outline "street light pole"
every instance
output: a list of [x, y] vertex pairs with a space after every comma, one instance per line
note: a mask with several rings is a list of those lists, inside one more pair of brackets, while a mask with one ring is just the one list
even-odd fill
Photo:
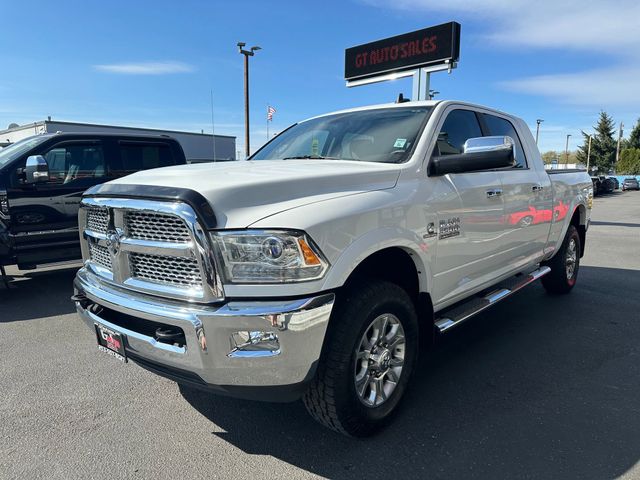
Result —
[[614, 170], [614, 172], [617, 167], [617, 166], [619, 159], [621, 140], [623, 134], [623, 130], [624, 126], [623, 122], [620, 122], [620, 125], [618, 138], [617, 142], [615, 163]]
[[536, 135], [535, 139], [536, 145], [538, 144], [538, 140], [539, 136], [540, 124], [545, 120], [541, 119], [536, 119], [537, 126], [536, 131]]
[[244, 55], [244, 86], [245, 108], [245, 154], [248, 159], [250, 152], [250, 138], [249, 115], [249, 57], [254, 55], [256, 51], [262, 48], [258, 46], [252, 46], [249, 51], [242, 48], [247, 44], [243, 42], [238, 42], [237, 44], [240, 54]]
[[573, 135], [567, 133], [566, 138], [565, 157], [565, 165], [569, 164], [568, 163], [569, 156], [568, 149], [569, 137]]
[[587, 162], [587, 171], [590, 175], [590, 155], [591, 149], [592, 135], [588, 135], [589, 139], [588, 143]]

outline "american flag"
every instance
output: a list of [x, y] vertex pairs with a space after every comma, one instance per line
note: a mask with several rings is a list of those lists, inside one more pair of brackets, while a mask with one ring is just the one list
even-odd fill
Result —
[[268, 106], [267, 113], [267, 119], [268, 121], [272, 121], [273, 117], [273, 115], [276, 111], [276, 109], [274, 107], [270, 106]]

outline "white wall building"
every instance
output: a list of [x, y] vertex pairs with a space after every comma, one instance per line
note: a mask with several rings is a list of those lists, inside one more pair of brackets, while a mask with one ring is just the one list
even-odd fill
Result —
[[210, 134], [143, 128], [58, 121], [50, 120], [45, 120], [0, 131], [0, 147], [10, 144], [31, 136], [45, 133], [66, 132], [91, 132], [158, 135], [166, 135], [175, 139], [181, 144], [188, 162], [195, 163], [214, 161], [227, 161], [236, 159], [236, 136], [215, 135], [215, 148], [214, 144], [214, 136]]

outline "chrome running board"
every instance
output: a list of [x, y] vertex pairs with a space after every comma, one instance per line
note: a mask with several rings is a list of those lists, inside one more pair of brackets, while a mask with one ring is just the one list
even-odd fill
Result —
[[471, 299], [438, 313], [434, 324], [439, 332], [443, 333], [451, 329], [477, 314], [520, 290], [526, 286], [550, 272], [552, 270], [547, 266], [541, 266], [536, 270], [528, 274], [520, 274], [496, 285], [494, 289], [486, 293], [471, 297]]

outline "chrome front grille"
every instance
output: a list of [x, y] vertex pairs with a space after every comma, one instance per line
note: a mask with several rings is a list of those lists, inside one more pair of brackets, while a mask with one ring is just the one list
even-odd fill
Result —
[[223, 300], [223, 293], [220, 281], [214, 266], [213, 256], [207, 233], [200, 225], [192, 208], [184, 203], [111, 198], [83, 198], [81, 205], [79, 219], [83, 236], [82, 249], [86, 268], [107, 281], [122, 287], [168, 298], [185, 299], [189, 301], [208, 302]]
[[87, 228], [94, 232], [104, 234], [107, 232], [109, 219], [108, 214], [108, 210], [105, 208], [89, 208], [87, 211]]
[[173, 215], [144, 211], [130, 211], [125, 212], [125, 230], [129, 237], [144, 240], [159, 241], [181, 243], [186, 243], [191, 241], [191, 237], [186, 225], [182, 219]]
[[112, 270], [111, 255], [106, 247], [95, 244], [91, 243], [93, 244], [89, 244], [89, 249], [90, 257], [91, 261], [100, 266], [108, 270]]
[[131, 272], [134, 277], [141, 279], [159, 283], [167, 283], [189, 287], [197, 287], [200, 283], [200, 273], [197, 261], [193, 258], [185, 258], [133, 253], [130, 256]]

